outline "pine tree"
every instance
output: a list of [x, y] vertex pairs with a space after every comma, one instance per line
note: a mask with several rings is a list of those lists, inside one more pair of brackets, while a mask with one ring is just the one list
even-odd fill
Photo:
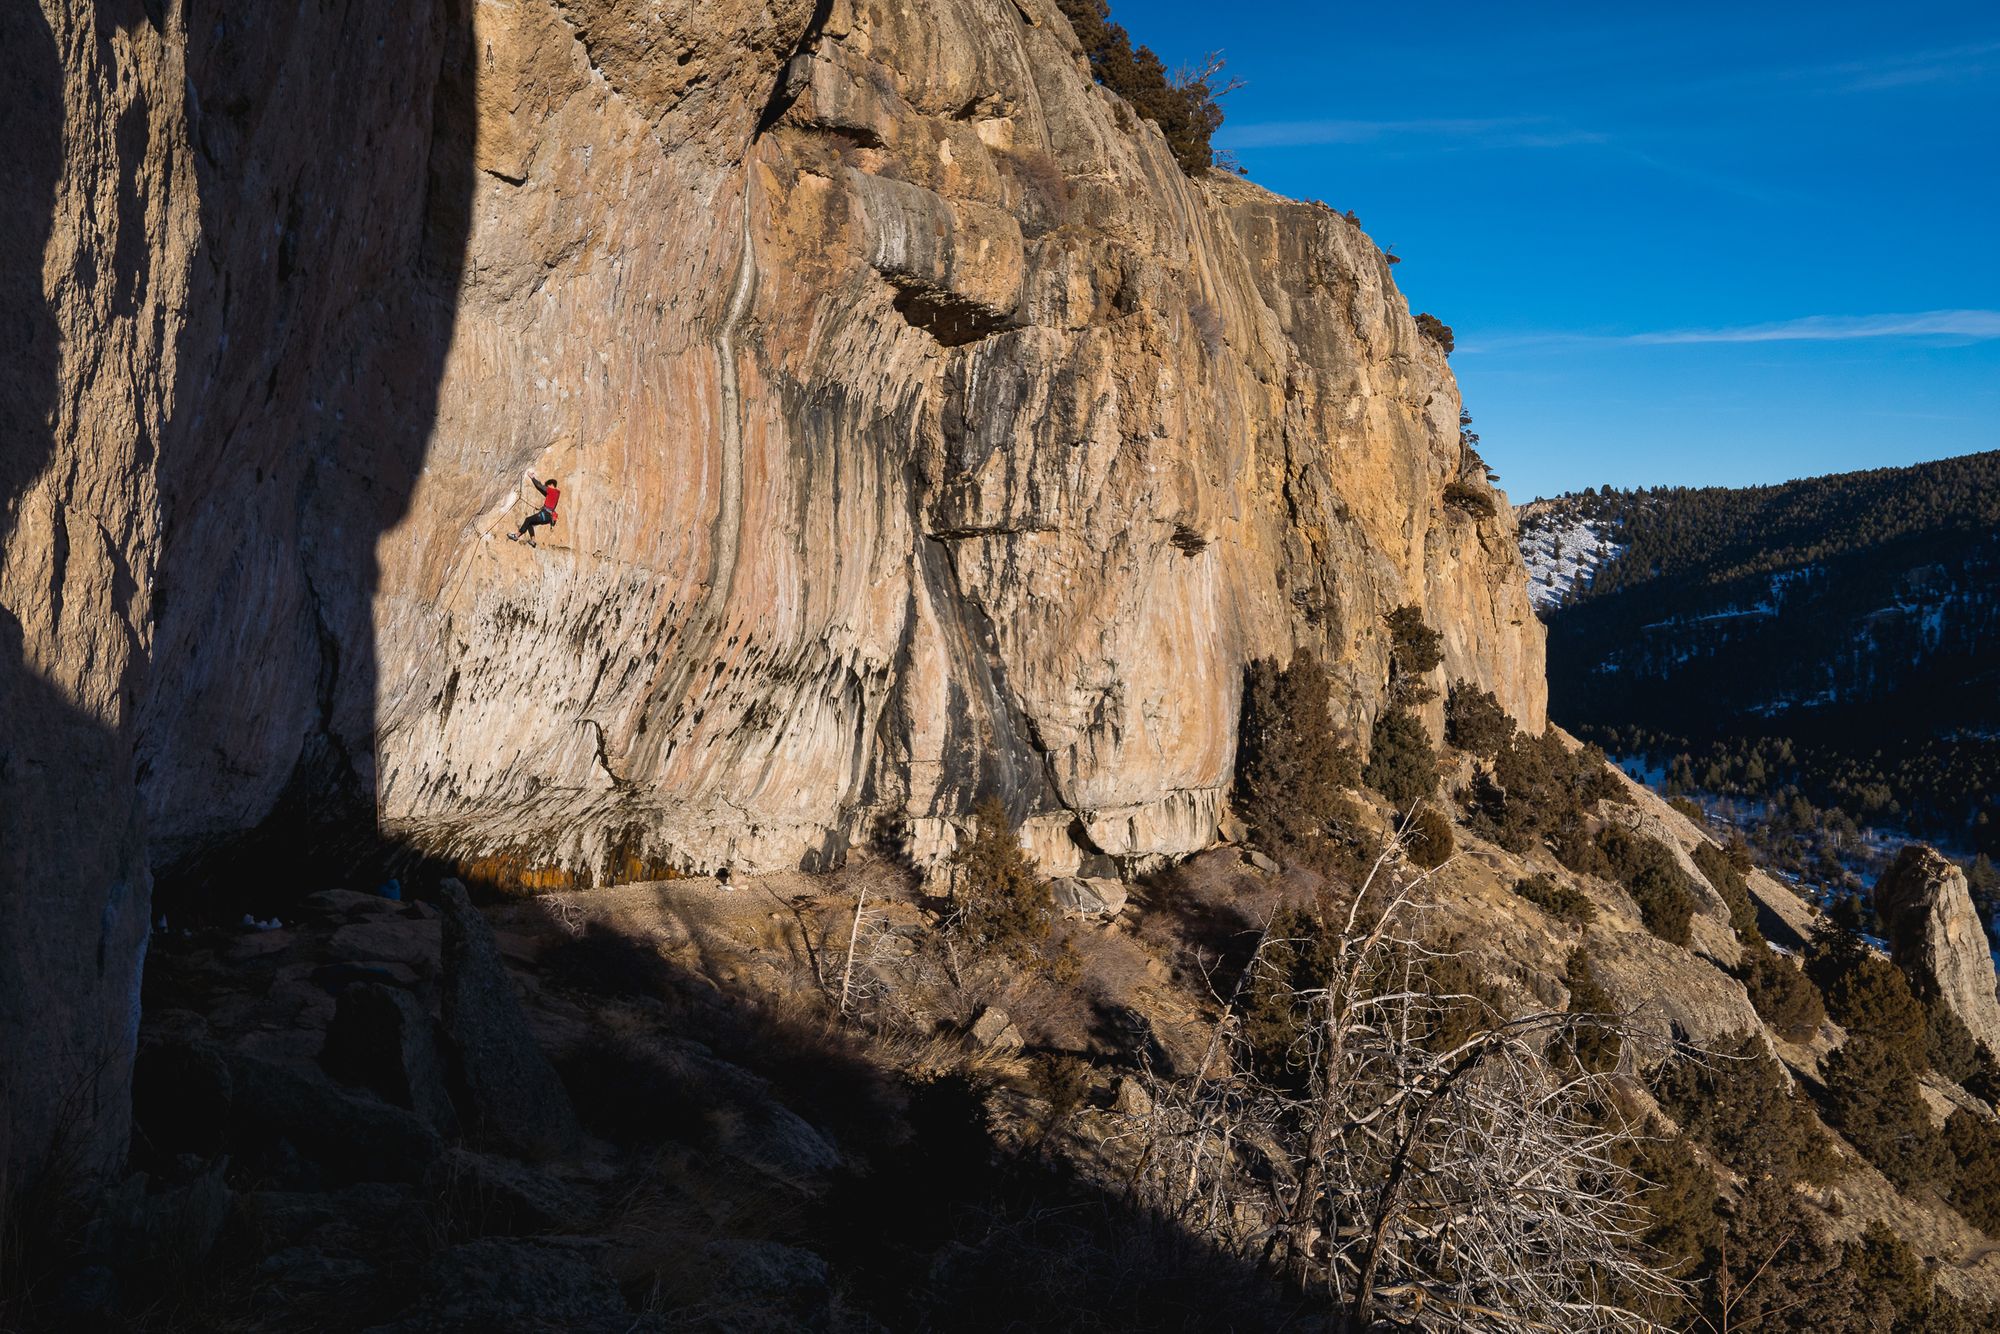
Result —
[[1876, 1167], [1902, 1191], [1936, 1178], [1941, 1150], [1919, 1087], [1918, 1072], [1896, 1047], [1881, 1039], [1863, 1034], [1854, 1036], [1825, 1060], [1825, 1080], [1832, 1120]]
[[1378, 718], [1373, 732], [1369, 762], [1363, 773], [1363, 780], [1398, 806], [1405, 806], [1431, 794], [1437, 784], [1437, 758], [1423, 725], [1413, 714], [1403, 709], [1392, 709]]
[[1443, 662], [1442, 635], [1424, 621], [1421, 610], [1413, 605], [1404, 605], [1387, 614], [1386, 620], [1390, 633], [1390, 699], [1399, 707], [1414, 708], [1435, 698], [1436, 690], [1424, 679]]
[[1353, 750], [1334, 729], [1325, 673], [1311, 651], [1302, 649], [1282, 671], [1272, 659], [1255, 660], [1246, 669], [1238, 755], [1237, 805], [1257, 842], [1275, 856], [1298, 855], [1341, 823], [1348, 803], [1343, 790], [1359, 782], [1359, 764]]
[[953, 860], [960, 873], [953, 894], [957, 901], [956, 928], [975, 948], [1022, 962], [1032, 958], [1050, 934], [1054, 907], [1050, 884], [1038, 875], [1021, 846], [1017, 832], [998, 798], [988, 797], [975, 810], [975, 832], [959, 848]]

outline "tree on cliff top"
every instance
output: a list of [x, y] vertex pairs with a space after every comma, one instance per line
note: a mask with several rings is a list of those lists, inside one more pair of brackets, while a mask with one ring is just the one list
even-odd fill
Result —
[[1076, 31], [1096, 81], [1124, 98], [1141, 118], [1157, 123], [1183, 172], [1194, 177], [1209, 169], [1215, 159], [1209, 141], [1224, 119], [1218, 100], [1240, 84], [1224, 77], [1220, 53], [1208, 54], [1200, 68], [1169, 73], [1160, 58], [1147, 46], [1134, 47], [1125, 28], [1111, 20], [1108, 0], [1057, 0]]

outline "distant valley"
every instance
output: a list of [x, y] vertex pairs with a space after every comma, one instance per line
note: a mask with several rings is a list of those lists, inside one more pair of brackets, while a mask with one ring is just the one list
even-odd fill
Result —
[[1767, 802], [1779, 797], [1837, 809], [1856, 822], [1903, 829], [1968, 854], [2000, 850], [2000, 818], [1994, 793], [2000, 774], [2000, 453], [1990, 452], [1915, 466], [1827, 476], [1766, 487], [1587, 491], [1535, 502], [1520, 509], [1521, 542], [1536, 603], [1548, 624], [1551, 716], [1619, 756], [1642, 757], [1670, 791], [1705, 792]]

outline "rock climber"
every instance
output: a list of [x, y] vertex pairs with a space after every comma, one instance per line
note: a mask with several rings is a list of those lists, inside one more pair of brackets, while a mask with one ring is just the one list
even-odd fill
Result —
[[509, 535], [509, 541], [518, 541], [525, 538], [530, 546], [536, 545], [532, 534], [535, 527], [541, 525], [553, 526], [556, 522], [556, 508], [560, 494], [556, 479], [551, 478], [544, 482], [533, 478], [530, 473], [527, 479], [542, 496], [542, 505], [524, 519], [516, 533]]

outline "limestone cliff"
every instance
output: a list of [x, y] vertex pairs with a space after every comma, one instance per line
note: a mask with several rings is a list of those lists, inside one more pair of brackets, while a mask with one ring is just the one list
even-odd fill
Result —
[[[1067, 26], [1047, 1], [959, 0], [940, 5], [834, 3], [821, 16], [686, 10], [637, 35], [619, 4], [477, 6], [476, 163], [454, 335], [441, 367], [436, 423], [404, 515], [380, 543], [377, 707], [349, 753], [374, 753], [380, 817], [424, 843], [603, 875], [617, 856], [684, 865], [810, 865], [877, 831], [932, 856], [979, 793], [1003, 794], [1052, 869], [1091, 854], [1184, 853], [1211, 841], [1231, 773], [1239, 675], [1246, 659], [1313, 644], [1334, 667], [1350, 724], [1365, 735], [1387, 672], [1381, 614], [1416, 601], [1446, 635], [1446, 672], [1486, 683], [1531, 727], [1543, 720], [1540, 645], [1505, 522], [1444, 507], [1440, 493], [1464, 471], [1456, 392], [1439, 350], [1417, 334], [1382, 256], [1352, 222], [1221, 176], [1189, 182], [1154, 133], [1087, 78]], [[522, 468], [564, 481], [563, 521], [538, 554], [494, 542], [518, 515]], [[761, 63], [739, 58], [740, 33], [797, 33], [797, 55], [767, 35]]]
[[1934, 849], [1912, 843], [1905, 846], [1874, 888], [1873, 899], [1890, 938], [1894, 962], [1907, 973], [1918, 995], [1941, 1003], [1961, 1020], [1976, 1041], [2000, 1052], [2000, 999], [1996, 999], [1995, 964], [1980, 917], [1971, 897], [1964, 871]]
[[138, 1024], [140, 969], [148, 933], [149, 864], [136, 785], [135, 745], [157, 605], [162, 446], [175, 368], [174, 320], [184, 304], [194, 222], [184, 202], [189, 183], [184, 150], [166, 126], [178, 117], [183, 84], [178, 63], [138, 9], [74, 4], [41, 13], [13, 4], [0, 11], [0, 107], [8, 133], [6, 187], [0, 190], [0, 690], [0, 1206], [29, 1163], [93, 1170], [122, 1159], [130, 1104], [126, 1082]]
[[[1505, 507], [1444, 503], [1447, 484], [1486, 485], [1457, 440], [1459, 397], [1440, 351], [1417, 332], [1383, 257], [1352, 221], [1228, 177], [1184, 178], [1156, 131], [1092, 81], [1052, 0], [669, 0], [359, 0], [323, 7], [52, 1], [6, 20], [5, 85], [31, 187], [6, 201], [3, 353], [28, 371], [6, 398], [5, 718], [4, 1069], [31, 1052], [66, 1052], [12, 1091], [18, 1156], [46, 1142], [62, 1099], [125, 1061], [153, 865], [283, 817], [329, 830], [381, 828], [506, 874], [600, 880], [644, 867], [823, 865], [860, 837], [935, 858], [977, 796], [1005, 797], [1052, 870], [1093, 857], [1184, 853], [1212, 840], [1230, 779], [1242, 664], [1311, 645], [1331, 667], [1344, 722], [1362, 736], [1383, 702], [1386, 610], [1415, 602], [1445, 637], [1444, 675], [1481, 682], [1530, 728], [1543, 726], [1542, 648]], [[562, 521], [537, 552], [508, 545], [523, 469], [563, 481]]]

